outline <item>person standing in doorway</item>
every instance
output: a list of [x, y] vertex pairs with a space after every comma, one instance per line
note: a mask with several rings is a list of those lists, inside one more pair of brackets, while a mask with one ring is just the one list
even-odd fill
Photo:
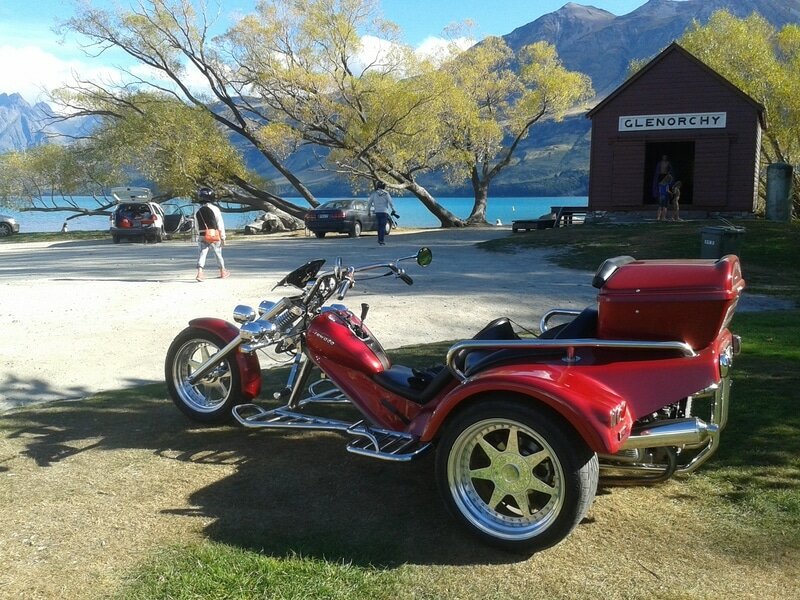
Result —
[[658, 204], [657, 213], [657, 221], [667, 220], [667, 212], [670, 199], [670, 188], [674, 177], [673, 168], [666, 153], [657, 164], [654, 177], [655, 182], [654, 189]]
[[385, 245], [385, 238], [386, 228], [390, 214], [395, 214], [395, 209], [390, 195], [386, 190], [385, 182], [377, 181], [375, 185], [375, 190], [369, 195], [368, 211], [375, 214], [377, 220], [378, 240], [379, 245]]
[[196, 281], [204, 281], [204, 268], [209, 248], [213, 252], [220, 271], [220, 278], [227, 278], [231, 273], [226, 269], [222, 253], [222, 249], [225, 244], [226, 236], [225, 226], [220, 209], [214, 203], [216, 196], [212, 189], [205, 187], [198, 189], [197, 200], [201, 205], [195, 215], [196, 226], [199, 233], [198, 237], [199, 255], [197, 263]]

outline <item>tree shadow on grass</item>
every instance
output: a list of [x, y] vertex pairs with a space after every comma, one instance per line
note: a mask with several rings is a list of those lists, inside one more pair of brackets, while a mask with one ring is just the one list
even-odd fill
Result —
[[[169, 401], [162, 384], [97, 396], [81, 402], [65, 402], [7, 413], [0, 425], [0, 435], [24, 441], [24, 453], [43, 469], [88, 451], [127, 449], [151, 450], [158, 460], [235, 465], [236, 471], [190, 495], [190, 506], [163, 506], [162, 513], [198, 516], [211, 520], [205, 531], [211, 540], [276, 556], [299, 555], [362, 565], [443, 564], [459, 565], [518, 562], [527, 558], [480, 545], [449, 518], [435, 488], [432, 454], [409, 464], [393, 464], [346, 453], [347, 438], [336, 434], [286, 430], [254, 431], [232, 426], [214, 428], [194, 426]], [[103, 454], [99, 453], [98, 468], [102, 469]]]

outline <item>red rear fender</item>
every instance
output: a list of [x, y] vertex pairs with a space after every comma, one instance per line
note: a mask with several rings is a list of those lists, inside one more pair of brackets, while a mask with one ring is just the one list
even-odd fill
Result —
[[594, 452], [615, 453], [630, 433], [632, 421], [625, 399], [611, 390], [586, 377], [581, 376], [579, 372], [562, 367], [542, 366], [532, 370], [528, 364], [526, 370], [512, 365], [497, 368], [469, 379], [463, 384], [455, 387], [431, 412], [420, 416], [428, 422], [418, 422], [412, 425], [412, 429], [422, 430], [421, 441], [431, 441], [454, 409], [467, 402], [486, 401], [491, 397], [517, 397], [523, 402], [533, 402], [546, 405], [563, 417], [576, 431]]
[[[239, 367], [241, 378], [242, 394], [249, 399], [255, 398], [261, 392], [261, 375], [260, 364], [255, 353], [244, 353], [237, 348], [234, 352], [236, 361]], [[217, 335], [227, 344], [234, 340], [239, 334], [239, 328], [223, 319], [213, 318], [198, 318], [190, 321], [189, 326]]]

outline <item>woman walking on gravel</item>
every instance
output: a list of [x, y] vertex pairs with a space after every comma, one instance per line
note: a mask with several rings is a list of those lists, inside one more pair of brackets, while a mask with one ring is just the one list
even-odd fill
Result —
[[199, 233], [198, 237], [199, 255], [197, 263], [196, 281], [204, 281], [204, 268], [209, 248], [213, 251], [215, 258], [220, 270], [220, 278], [227, 278], [231, 273], [226, 270], [222, 252], [226, 237], [225, 226], [220, 209], [213, 203], [215, 199], [215, 192], [209, 188], [204, 187], [199, 189], [197, 193], [197, 199], [201, 204], [195, 215], [196, 226]]

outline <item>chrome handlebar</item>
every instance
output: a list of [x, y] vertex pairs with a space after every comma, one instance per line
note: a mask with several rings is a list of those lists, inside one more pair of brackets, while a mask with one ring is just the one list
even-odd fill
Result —
[[413, 280], [398, 263], [415, 258], [419, 266], [427, 266], [433, 260], [430, 249], [422, 247], [415, 255], [399, 258], [389, 262], [379, 262], [358, 266], [344, 267], [341, 258], [337, 258], [332, 271], [318, 274], [314, 281], [309, 283], [303, 293], [295, 296], [287, 296], [275, 303], [265, 301], [259, 306], [260, 317], [256, 318], [255, 311], [247, 312], [238, 307], [236, 313], [251, 316], [236, 320], [243, 323], [240, 332], [240, 339], [246, 343], [241, 346], [244, 351], [252, 351], [297, 336], [299, 332], [296, 328], [298, 320], [310, 313], [314, 314], [335, 294], [339, 301], [343, 300], [356, 281], [356, 274], [379, 269], [386, 269], [407, 284], [412, 286]]

